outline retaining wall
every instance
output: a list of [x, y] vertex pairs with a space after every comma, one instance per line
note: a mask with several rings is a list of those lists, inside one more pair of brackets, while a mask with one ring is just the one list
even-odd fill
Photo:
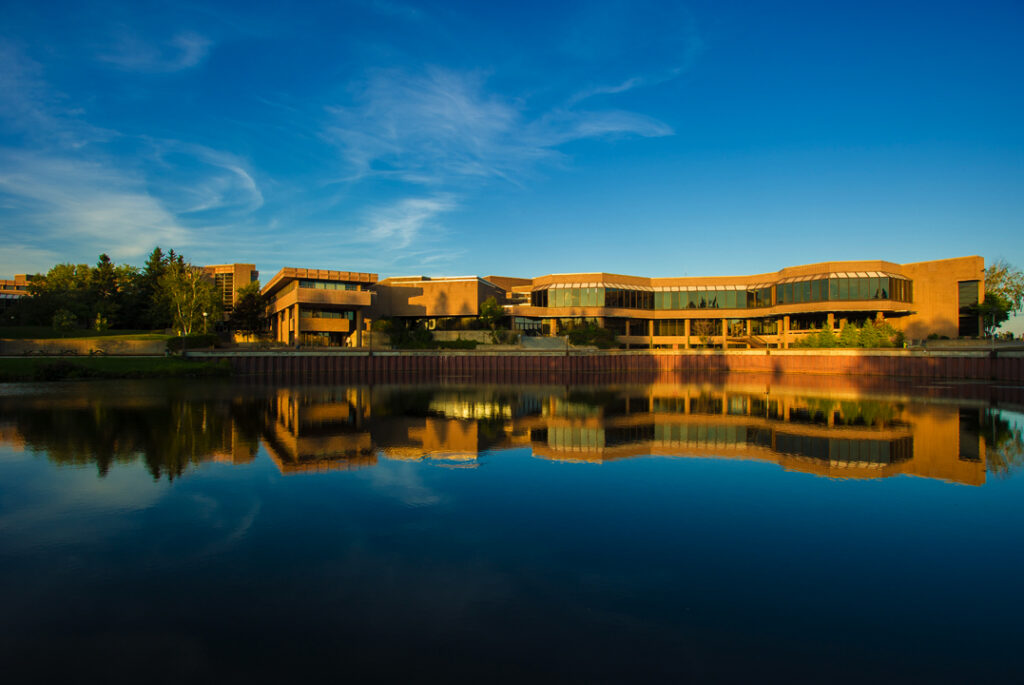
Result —
[[91, 351], [97, 350], [108, 355], [126, 355], [159, 356], [165, 353], [167, 340], [112, 340], [81, 338], [74, 339], [28, 339], [0, 340], [0, 355], [18, 356], [31, 354], [54, 355], [89, 355]]
[[950, 352], [826, 350], [805, 351], [785, 350], [699, 351], [687, 353], [672, 351], [579, 351], [562, 352], [453, 350], [449, 351], [394, 351], [327, 353], [310, 351], [267, 353], [244, 353], [192, 352], [189, 356], [227, 359], [241, 375], [274, 376], [319, 375], [342, 381], [390, 381], [468, 378], [500, 382], [512, 382], [556, 375], [566, 382], [612, 375], [631, 374], [663, 375], [672, 374], [728, 373], [842, 375], [945, 380], [974, 380], [1024, 383], [1024, 352]]

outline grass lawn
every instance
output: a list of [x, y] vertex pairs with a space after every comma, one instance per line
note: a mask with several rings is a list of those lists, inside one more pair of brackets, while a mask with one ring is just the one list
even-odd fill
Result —
[[226, 377], [231, 375], [231, 366], [226, 362], [193, 361], [176, 357], [101, 357], [95, 358], [60, 359], [32, 358], [0, 358], [0, 382], [18, 382], [85, 379], [215, 377]]
[[162, 333], [146, 330], [111, 330], [99, 332], [91, 329], [78, 329], [61, 334], [46, 326], [0, 326], [0, 339], [64, 339], [117, 340], [164, 340], [174, 337]]

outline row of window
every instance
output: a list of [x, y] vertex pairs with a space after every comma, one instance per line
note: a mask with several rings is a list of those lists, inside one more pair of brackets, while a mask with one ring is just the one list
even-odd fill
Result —
[[880, 299], [907, 302], [912, 302], [912, 282], [906, 279], [883, 277], [820, 279], [795, 283], [780, 284], [776, 286], [777, 304], [806, 303], [810, 302], [863, 300]]
[[339, 311], [312, 309], [300, 308], [300, 309], [300, 318], [307, 318], [334, 319], [343, 319], [354, 320], [354, 311]]
[[361, 285], [353, 283], [345, 283], [333, 281], [327, 281], [307, 279], [300, 279], [298, 282], [300, 288], [312, 289], [335, 290], [352, 290], [356, 291], [361, 290]]
[[[722, 335], [723, 325], [727, 326], [728, 335], [735, 337], [746, 337], [746, 319], [690, 319], [690, 335], [696, 338]], [[654, 320], [654, 333], [655, 337], [666, 336], [685, 336], [686, 319], [673, 319], [671, 320]], [[751, 319], [750, 335], [774, 335], [778, 333], [778, 321], [774, 319]], [[575, 327], [589, 324], [600, 325], [601, 321], [596, 317], [556, 318], [559, 333], [562, 334]], [[617, 336], [625, 336], [627, 319], [609, 317], [604, 319], [604, 327]], [[649, 336], [649, 320], [629, 320], [629, 336]]]
[[781, 304], [882, 299], [903, 302], [912, 302], [912, 282], [906, 279], [883, 277], [819, 279], [756, 289], [736, 290], [669, 291], [659, 292], [596, 287], [576, 288], [556, 288], [531, 292], [531, 305], [537, 307], [599, 307], [656, 310], [761, 308]]

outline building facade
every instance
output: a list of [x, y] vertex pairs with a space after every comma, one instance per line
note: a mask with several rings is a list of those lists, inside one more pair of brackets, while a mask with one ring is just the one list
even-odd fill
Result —
[[750, 347], [786, 347], [811, 332], [825, 328], [839, 331], [846, 322], [883, 321], [904, 332], [907, 338], [979, 336], [980, 321], [966, 309], [984, 298], [984, 260], [978, 256], [900, 265], [880, 260], [819, 263], [782, 269], [777, 272], [739, 277], [653, 278], [602, 273], [554, 274], [533, 279], [528, 285], [513, 285], [512, 292], [520, 303], [508, 307], [515, 319], [542, 323], [544, 333], [555, 335], [574, 325], [591, 322], [614, 331], [618, 343], [633, 348]]
[[4, 312], [11, 304], [19, 299], [28, 295], [29, 281], [29, 277], [24, 274], [18, 274], [12, 279], [0, 279], [0, 313]]
[[235, 304], [238, 300], [238, 293], [243, 287], [259, 280], [259, 274], [254, 264], [236, 264], [210, 265], [202, 267], [205, 273], [213, 279], [221, 302], [223, 313], [225, 319], [230, 315]]
[[283, 268], [264, 287], [261, 292], [268, 300], [268, 314], [271, 335], [274, 341], [291, 345], [339, 347], [344, 346], [361, 346], [365, 315], [373, 300], [371, 289], [378, 279], [378, 274], [342, 271], [293, 268]]

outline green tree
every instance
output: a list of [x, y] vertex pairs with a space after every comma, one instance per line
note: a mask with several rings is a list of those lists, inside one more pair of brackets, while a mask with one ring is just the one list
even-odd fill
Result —
[[983, 302], [969, 307], [968, 310], [972, 315], [981, 317], [983, 322], [985, 335], [991, 335], [1008, 319], [1013, 309], [1013, 304], [1002, 295], [996, 292], [987, 291]]
[[173, 327], [184, 335], [192, 335], [203, 324], [204, 312], [215, 320], [220, 310], [220, 305], [213, 280], [207, 276], [203, 269], [194, 266], [179, 258], [169, 264], [159, 283], [159, 291], [161, 298], [169, 307]]
[[859, 331], [857, 327], [849, 323], [848, 323], [843, 326], [838, 339], [838, 346], [844, 348], [857, 347], [859, 344]]
[[1000, 296], [1008, 307], [1007, 311], [1012, 314], [1020, 311], [1024, 305], [1024, 273], [1001, 258], [989, 266], [985, 272], [985, 300], [989, 299], [990, 293]]
[[262, 295], [259, 282], [253, 282], [244, 286], [238, 290], [238, 299], [234, 306], [228, 322], [231, 330], [251, 335], [257, 334], [264, 330], [264, 324], [267, 307], [267, 299]]
[[496, 330], [497, 323], [505, 317], [505, 312], [502, 306], [498, 303], [496, 298], [492, 296], [488, 298], [480, 305], [479, 317], [480, 323], [491, 330], [493, 341], [498, 342]]
[[52, 326], [54, 330], [60, 332], [62, 336], [74, 330], [77, 324], [77, 319], [73, 313], [66, 309], [58, 309], [54, 314], [52, 318]]

